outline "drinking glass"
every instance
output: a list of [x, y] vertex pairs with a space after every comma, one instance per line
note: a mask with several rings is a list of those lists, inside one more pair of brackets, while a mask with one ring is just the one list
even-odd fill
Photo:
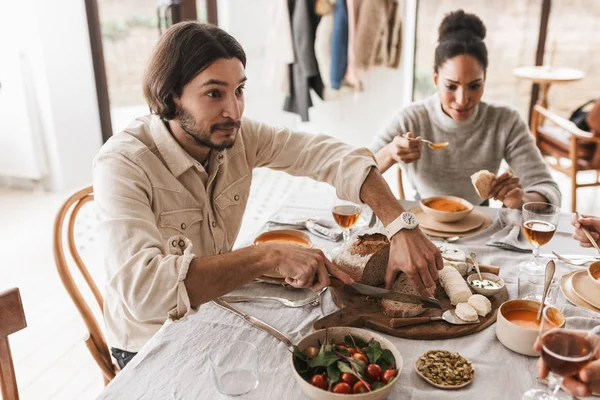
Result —
[[214, 348], [209, 357], [212, 373], [217, 390], [224, 395], [237, 396], [248, 393], [257, 387], [259, 382], [258, 363], [258, 349], [251, 343], [243, 341], [232, 341], [222, 343]]
[[554, 235], [558, 224], [560, 213], [560, 208], [548, 203], [538, 202], [530, 202], [524, 204], [522, 208], [522, 225], [524, 233], [527, 239], [533, 246], [533, 252], [534, 260], [526, 262], [520, 264], [520, 269], [534, 272], [543, 272], [545, 264], [539, 257], [539, 248], [550, 241]]
[[351, 229], [358, 221], [362, 210], [362, 206], [348, 201], [342, 200], [336, 197], [336, 200], [332, 210], [333, 217], [337, 224], [342, 228], [343, 234], [343, 243], [340, 248], [349, 243]]
[[600, 339], [597, 333], [600, 329], [600, 320], [588, 317], [566, 317], [564, 327], [559, 327], [557, 316], [559, 312], [555, 307], [545, 307], [540, 323], [539, 338], [542, 348], [541, 352], [543, 361], [548, 367], [550, 371], [548, 375], [548, 389], [531, 389], [524, 394], [523, 400], [558, 400], [557, 394], [560, 389], [564, 377], [576, 375], [587, 363], [595, 359], [595, 355], [600, 348]]

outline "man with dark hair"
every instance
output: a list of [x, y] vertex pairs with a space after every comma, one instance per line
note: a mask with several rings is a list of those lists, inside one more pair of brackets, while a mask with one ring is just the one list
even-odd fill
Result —
[[379, 172], [372, 153], [366, 149], [356, 149], [323, 135], [316, 136], [270, 126], [244, 118], [245, 53], [235, 39], [217, 27], [185, 21], [170, 28], [159, 41], [148, 65], [142, 86], [152, 114], [137, 119], [122, 132], [112, 137], [103, 147], [94, 162], [94, 192], [108, 276], [104, 310], [109, 342], [122, 369], [169, 317], [177, 319], [203, 304], [246, 284], [268, 271], [278, 271], [291, 286], [318, 290], [330, 284], [329, 274], [351, 284], [352, 279], [333, 265], [320, 250], [275, 244], [231, 250], [239, 230], [249, 194], [253, 168], [267, 167], [329, 183], [335, 187], [340, 198], [367, 203], [387, 227], [391, 248], [386, 284], [390, 287], [398, 271], [403, 270], [422, 293], [437, 280], [437, 270], [443, 267], [440, 253], [419, 229], [413, 215], [406, 212], [395, 198]]

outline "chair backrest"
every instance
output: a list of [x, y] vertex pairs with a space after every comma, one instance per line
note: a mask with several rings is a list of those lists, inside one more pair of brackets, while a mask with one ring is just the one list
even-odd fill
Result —
[[403, 174], [400, 165], [398, 165], [397, 168], [397, 178], [399, 195], [399, 199], [401, 200], [405, 200], [405, 194], [403, 184]]
[[99, 324], [73, 278], [63, 245], [65, 221], [68, 219], [66, 240], [71, 257], [95, 298], [98, 305], [102, 311], [104, 301], [102, 295], [85, 265], [75, 245], [74, 234], [75, 221], [79, 212], [84, 205], [93, 200], [93, 187], [88, 187], [79, 191], [66, 200], [60, 209], [56, 217], [54, 227], [54, 258], [57, 269], [64, 286], [84, 321], [88, 331], [85, 342], [94, 359], [102, 371], [106, 384], [114, 378], [118, 370], [112, 361], [108, 346]]
[[0, 387], [3, 400], [18, 400], [19, 397], [11, 351], [8, 340], [8, 336], [23, 329], [27, 326], [19, 291], [17, 288], [14, 288], [0, 293]]

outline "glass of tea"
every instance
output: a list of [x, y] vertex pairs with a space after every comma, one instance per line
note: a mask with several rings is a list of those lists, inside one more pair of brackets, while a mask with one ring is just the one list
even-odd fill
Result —
[[533, 252], [534, 260], [521, 264], [521, 269], [533, 271], [543, 271], [545, 266], [545, 262], [539, 258], [539, 250], [540, 246], [544, 245], [550, 241], [556, 232], [560, 214], [560, 208], [551, 204], [542, 202], [530, 202], [524, 204], [522, 208], [522, 227], [526, 238], [533, 246]]
[[565, 319], [565, 324], [560, 328], [559, 311], [554, 307], [545, 307], [540, 323], [539, 338], [542, 348], [541, 353], [543, 361], [550, 371], [548, 375], [548, 389], [532, 389], [524, 394], [523, 400], [533, 400], [538, 399], [551, 400], [560, 399], [556, 395], [560, 389], [564, 377], [576, 375], [587, 363], [594, 360], [600, 347], [600, 338], [597, 333], [600, 329], [600, 319], [585, 317], [569, 317]]
[[362, 210], [362, 206], [348, 201], [342, 200], [336, 197], [336, 200], [332, 210], [333, 217], [337, 224], [342, 228], [343, 234], [343, 243], [341, 247], [348, 244], [350, 240], [350, 235], [351, 229], [358, 221]]

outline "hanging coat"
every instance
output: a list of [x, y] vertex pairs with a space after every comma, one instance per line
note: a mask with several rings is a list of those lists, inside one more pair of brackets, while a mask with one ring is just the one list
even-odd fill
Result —
[[315, 38], [315, 33], [320, 19], [314, 10], [315, 0], [289, 0], [289, 7], [291, 14], [291, 21], [295, 63], [290, 66], [290, 95], [285, 99], [284, 110], [299, 114], [304, 122], [309, 120], [308, 109], [313, 106], [310, 94], [311, 87], [319, 97], [323, 98], [324, 86], [320, 74], [314, 50]]

